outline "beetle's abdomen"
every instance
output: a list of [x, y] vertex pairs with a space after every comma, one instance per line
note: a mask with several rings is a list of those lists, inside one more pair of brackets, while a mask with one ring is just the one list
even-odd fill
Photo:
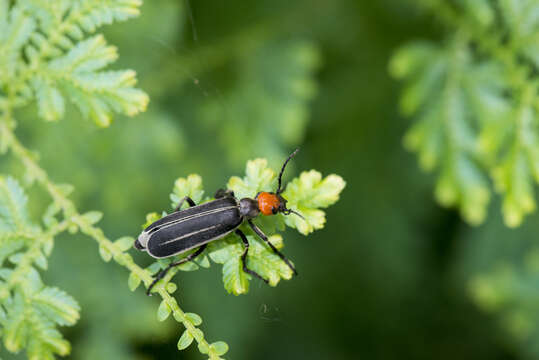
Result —
[[177, 212], [169, 215], [155, 222], [143, 231], [149, 235], [147, 246], [147, 250], [150, 255], [157, 258], [167, 257], [187, 251], [221, 237], [227, 234], [238, 227], [242, 221], [236, 200], [232, 198], [222, 198]]

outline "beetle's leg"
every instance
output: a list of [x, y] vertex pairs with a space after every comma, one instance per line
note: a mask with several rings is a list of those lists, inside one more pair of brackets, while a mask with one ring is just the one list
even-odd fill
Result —
[[241, 238], [244, 245], [244, 251], [241, 257], [243, 266], [243, 271], [256, 277], [262, 280], [266, 283], [270, 282], [254, 271], [247, 268], [246, 260], [248, 253], [249, 247], [249, 243], [245, 235], [241, 230], [238, 229], [234, 232]]
[[146, 294], [150, 296], [151, 296], [151, 290], [156, 283], [166, 275], [169, 270], [173, 267], [178, 266], [187, 262], [193, 260], [204, 251], [207, 245], [208, 244], [203, 244], [205, 245], [200, 246], [197, 250], [184, 258], [176, 262], [171, 263], [164, 269], [160, 271], [154, 276], [155, 278], [148, 288]]
[[215, 194], [214, 197], [216, 199], [227, 197], [234, 197], [234, 193], [232, 190], [224, 189], [220, 188], [222, 189], [218, 189]]
[[279, 256], [289, 267], [293, 272], [295, 275], [299, 275], [298, 274], [295, 268], [287, 258], [269, 241], [267, 236], [263, 233], [261, 229], [256, 226], [252, 221], [253, 220], [249, 219], [248, 222], [253, 231], [269, 245], [275, 254]]
[[185, 196], [178, 204], [174, 211], [175, 212], [179, 211], [184, 202], [187, 201], [188, 203], [191, 207], [196, 206], [196, 204], [189, 196]]

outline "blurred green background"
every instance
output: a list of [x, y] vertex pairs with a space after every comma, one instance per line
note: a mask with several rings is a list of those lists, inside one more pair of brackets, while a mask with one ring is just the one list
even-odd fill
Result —
[[[136, 69], [140, 86], [151, 96], [149, 111], [132, 119], [118, 117], [109, 129], [97, 129], [93, 123], [81, 119], [76, 109], [69, 109], [64, 120], [55, 124], [33, 120], [35, 108], [23, 114], [18, 130], [27, 146], [40, 152], [42, 164], [54, 181], [74, 184], [74, 199], [82, 211], [97, 209], [106, 213], [101, 225], [110, 238], [139, 234], [146, 212], [170, 209], [168, 195], [176, 178], [193, 173], [201, 174], [207, 194], [224, 185], [231, 175], [242, 175], [246, 159], [268, 156], [275, 169], [295, 146], [302, 147], [287, 174], [289, 178], [313, 167], [326, 175], [336, 172], [348, 182], [339, 202], [327, 210], [327, 226], [306, 238], [293, 231], [285, 232], [285, 253], [294, 261], [301, 275], [272, 289], [255, 281], [248, 295], [236, 297], [223, 290], [219, 265], [195, 272], [177, 273], [179, 303], [184, 310], [199, 313], [205, 321], [202, 327], [209, 340], [224, 340], [231, 346], [227, 359], [522, 359], [539, 357], [539, 335], [533, 325], [539, 317], [538, 278], [523, 259], [532, 247], [539, 225], [537, 213], [515, 231], [504, 227], [496, 200], [491, 206], [487, 222], [479, 227], [466, 226], [455, 211], [442, 209], [433, 202], [433, 176], [420, 172], [414, 155], [404, 151], [401, 138], [411, 122], [397, 114], [399, 85], [387, 75], [388, 60], [399, 46], [415, 38], [440, 39], [444, 32], [430, 15], [418, 12], [407, 2], [385, 0], [373, 1], [203, 1], [146, 0], [140, 18], [106, 28], [105, 37], [120, 50], [117, 67]], [[178, 353], [176, 343], [182, 329], [171, 319], [159, 324], [154, 316], [159, 300], [147, 297], [141, 289], [132, 294], [126, 286], [127, 272], [114, 264], [101, 261], [95, 243], [82, 236], [65, 235], [58, 240], [45, 279], [72, 294], [82, 304], [81, 320], [75, 327], [62, 330], [73, 345], [72, 359], [202, 359], [195, 346]], [[491, 278], [511, 285], [509, 292], [523, 295], [496, 309], [474, 300], [474, 286], [495, 297], [480, 279]], [[152, 260], [143, 254], [135, 254], [137, 262], [148, 265]], [[37, 216], [42, 208], [38, 201], [33, 208]]]

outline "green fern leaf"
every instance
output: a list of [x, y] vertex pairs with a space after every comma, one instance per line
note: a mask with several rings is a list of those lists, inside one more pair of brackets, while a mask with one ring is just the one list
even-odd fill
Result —
[[196, 326], [200, 326], [202, 323], [202, 319], [198, 314], [194, 313], [186, 313], [185, 316]]
[[268, 164], [266, 159], [255, 159], [247, 162], [246, 169], [246, 174], [243, 179], [235, 176], [231, 177], [227, 185], [227, 189], [234, 191], [235, 196], [239, 198], [249, 197], [250, 198], [254, 198], [257, 193], [261, 191], [275, 191], [276, 184], [275, 173], [271, 168], [268, 168]]
[[243, 272], [243, 266], [241, 260], [241, 256], [243, 252], [243, 247], [239, 239], [229, 236], [224, 239], [217, 242], [210, 243], [208, 247], [209, 257], [215, 262], [223, 265], [223, 270], [222, 268], [224, 286], [227, 292], [238, 295], [248, 292], [249, 287], [249, 283], [248, 279], [249, 275]]
[[35, 96], [38, 106], [38, 115], [48, 121], [58, 120], [65, 115], [65, 95], [69, 97], [77, 106], [84, 116], [93, 120], [100, 126], [109, 126], [114, 112], [132, 116], [146, 109], [149, 97], [139, 89], [134, 88], [136, 81], [134, 72], [130, 70], [122, 71], [105, 71], [105, 67], [117, 59], [117, 49], [107, 45], [103, 36], [98, 34], [85, 40], [86, 34], [94, 32], [100, 26], [117, 21], [122, 21], [138, 15], [141, 2], [137, 0], [85, 0], [50, 2], [36, 0], [25, 2], [18, 2], [10, 7], [8, 2], [2, 1], [0, 7], [9, 14], [0, 19], [0, 29], [4, 29], [0, 35], [0, 53], [7, 55], [0, 58], [0, 83], [8, 93], [16, 93], [20, 101], [31, 101]]
[[506, 224], [511, 227], [518, 226], [522, 222], [523, 216], [535, 210], [536, 204], [534, 198], [534, 183], [539, 180], [539, 139], [535, 131], [534, 119], [538, 117], [531, 106], [526, 106], [516, 111], [513, 115], [512, 122], [516, 120], [516, 126], [509, 125], [509, 135], [512, 141], [510, 147], [499, 164], [494, 168], [492, 173], [497, 190], [504, 193], [503, 211]]
[[33, 300], [36, 304], [38, 309], [50, 319], [60, 325], [73, 325], [78, 321], [80, 308], [76, 301], [70, 296], [60, 289], [52, 287], [46, 287], [33, 297]]
[[14, 179], [10, 177], [6, 178], [0, 177], [0, 231], [4, 232], [13, 231], [23, 231], [29, 224], [28, 211], [26, 207], [28, 200], [22, 189]]
[[76, 20], [86, 32], [94, 32], [99, 27], [106, 24], [110, 24], [116, 21], [124, 21], [139, 15], [139, 8], [142, 4], [142, 0], [128, 0], [96, 1], [81, 0], [76, 1], [71, 12]]
[[158, 321], [162, 321], [166, 320], [169, 316], [171, 312], [171, 310], [170, 308], [164, 300], [163, 300], [158, 308], [157, 315], [157, 317]]
[[539, 24], [539, 19], [536, 12], [539, 6], [535, 0], [498, 0], [502, 16], [503, 16], [506, 23], [510, 30], [511, 35], [515, 38], [520, 38], [525, 37], [536, 31], [537, 33], [537, 24]]
[[516, 51], [520, 51], [534, 64], [536, 68], [539, 67], [539, 16], [536, 15], [539, 10], [539, 4], [534, 0], [499, 0], [500, 11], [509, 30], [508, 33], [514, 46]]
[[[492, 178], [495, 190], [503, 195], [502, 210], [506, 224], [511, 227], [518, 226], [526, 215], [535, 210], [534, 187], [539, 180], [537, 165], [539, 154], [537, 124], [538, 120], [536, 74], [535, 70], [539, 61], [539, 2], [532, 0], [476, 0], [459, 0], [460, 8], [446, 7], [443, 2], [431, 1], [430, 7], [447, 13], [457, 27], [462, 28], [442, 46], [421, 42], [407, 45], [397, 52], [390, 62], [390, 72], [397, 78], [404, 79], [406, 84], [401, 97], [401, 109], [404, 115], [417, 117], [415, 123], [404, 137], [405, 146], [418, 154], [420, 165], [427, 170], [439, 170], [439, 176], [435, 191], [436, 197], [442, 205], [459, 207], [463, 218], [473, 225], [484, 221], [491, 191], [488, 176]], [[501, 17], [496, 16], [498, 8]]]
[[[281, 278], [287, 280], [292, 279], [293, 273], [289, 266], [284, 262], [264, 243], [251, 236], [247, 236], [251, 245], [249, 251], [248, 263], [250, 268], [258, 273], [268, 281], [270, 286], [276, 286]], [[278, 235], [269, 236], [269, 241], [278, 248], [282, 248], [283, 244], [282, 236]]]
[[0, 232], [0, 266], [2, 266], [6, 258], [7, 258], [24, 247], [26, 240], [16, 235], [5, 234], [3, 228]]
[[[199, 204], [202, 200], [204, 193], [202, 182], [202, 178], [198, 175], [194, 174], [190, 174], [187, 178], [179, 178], [175, 181], [174, 185], [173, 190], [170, 196], [170, 200], [172, 201], [171, 206], [173, 209], [177, 207], [178, 203], [182, 200], [187, 196], [191, 198], [195, 203], [195, 204]], [[187, 202], [184, 207], [188, 205]]]
[[[131, 71], [111, 71], [97, 72], [117, 59], [115, 47], [107, 46], [103, 36], [98, 35], [94, 37], [81, 42], [71, 49], [65, 56], [57, 58], [48, 64], [52, 74], [56, 74], [59, 87], [69, 94], [72, 101], [77, 105], [84, 116], [92, 118], [99, 126], [109, 126], [113, 111], [123, 113], [132, 116], [145, 109], [148, 99], [145, 93], [132, 87], [135, 83], [135, 73]], [[40, 108], [41, 113], [46, 111]], [[38, 96], [38, 104], [41, 99]]]
[[42, 359], [47, 358], [54, 359], [54, 354], [67, 355], [70, 350], [70, 345], [61, 335], [56, 328], [56, 324], [63, 325], [72, 325], [79, 317], [79, 307], [71, 297], [58, 289], [43, 287], [42, 283], [38, 283], [43, 289], [36, 292], [36, 286], [23, 287], [21, 292], [16, 291], [12, 299], [5, 301], [3, 305], [6, 310], [6, 319], [1, 324], [5, 328], [4, 343], [7, 349], [12, 352], [17, 352], [23, 348], [27, 348], [28, 357], [32, 359]]
[[[403, 113], [407, 115], [419, 114], [419, 121], [406, 133], [405, 144], [410, 150], [418, 152], [421, 165], [428, 170], [439, 167], [440, 174], [435, 193], [438, 200], [443, 206], [459, 206], [464, 219], [474, 224], [480, 223], [485, 217], [490, 192], [484, 171], [479, 162], [478, 145], [474, 128], [476, 123], [472, 122], [475, 110], [480, 110], [488, 105], [483, 103], [488, 97], [482, 97], [476, 86], [475, 107], [470, 104], [466, 93], [475, 91], [467, 88], [469, 81], [464, 74], [473, 73], [484, 67], [470, 62], [469, 49], [457, 39], [449, 50], [423, 45], [412, 45], [399, 51], [392, 61], [391, 67], [393, 75], [409, 79], [410, 85], [403, 91], [402, 104]], [[414, 72], [414, 67], [405, 64], [421, 65], [424, 69]]]
[[[244, 249], [242, 244], [234, 234], [221, 241], [210, 243], [208, 251], [211, 259], [217, 263], [223, 264], [223, 282], [227, 292], [238, 295], [248, 292], [250, 275], [243, 272], [243, 263], [241, 259]], [[247, 260], [247, 267], [255, 271], [267, 280], [271, 286], [276, 286], [281, 278], [286, 279], [290, 279], [293, 274], [291, 269], [265, 244], [256, 239], [248, 234], [247, 238], [250, 244]], [[282, 247], [282, 238], [278, 235], [269, 237], [269, 241], [273, 243], [277, 248]]]
[[36, 313], [32, 313], [28, 316], [29, 324], [29, 329], [30, 335], [27, 340], [27, 350], [28, 358], [33, 360], [44, 359], [55, 359], [54, 353], [62, 356], [69, 355], [71, 348], [69, 342], [62, 338], [61, 334], [56, 329], [53, 322]]
[[209, 346], [220, 356], [225, 354], [228, 352], [229, 348], [228, 344], [222, 341], [218, 341], [218, 342], [213, 343]]
[[301, 233], [306, 235], [315, 230], [323, 228], [325, 221], [325, 212], [318, 209], [328, 207], [338, 201], [340, 194], [346, 185], [345, 181], [340, 176], [334, 175], [330, 175], [322, 179], [322, 175], [314, 170], [301, 173], [300, 177], [292, 180], [287, 186], [283, 193], [283, 197], [288, 200], [288, 207], [300, 213], [304, 219], [292, 214], [287, 216], [279, 214], [288, 226], [295, 228]]
[[[39, 226], [32, 223], [29, 217], [27, 207], [27, 198], [21, 186], [12, 178], [0, 177], [0, 277], [5, 281], [0, 284], [0, 304], [5, 316], [0, 317], [0, 323], [5, 347], [8, 351], [17, 352], [25, 348], [29, 359], [54, 359], [54, 354], [65, 355], [69, 353], [70, 346], [57, 329], [58, 325], [73, 325], [79, 318], [79, 307], [75, 300], [60, 289], [45, 286], [34, 264], [43, 269], [47, 269], [47, 259], [44, 254], [50, 254], [52, 239]], [[7, 257], [11, 264], [3, 262]]]
[[29, 330], [25, 321], [27, 317], [25, 313], [24, 299], [21, 293], [16, 293], [13, 298], [9, 298], [6, 302], [6, 318], [3, 323], [4, 333], [4, 345], [10, 352], [17, 352], [21, 349], [26, 346], [27, 337], [28, 337]]
[[117, 60], [118, 56], [116, 48], [112, 46], [107, 46], [105, 39], [102, 35], [97, 35], [80, 42], [66, 53], [64, 56], [58, 57], [49, 62], [48, 68], [56, 72], [64, 72], [78, 74], [83, 74], [100, 70]]
[[177, 346], [179, 350], [183, 350], [189, 347], [193, 341], [194, 339], [193, 337], [188, 330], [185, 330], [179, 340], [177, 344]]
[[38, 115], [45, 120], [50, 121], [58, 120], [64, 116], [65, 108], [64, 98], [56, 87], [50, 85], [47, 80], [39, 77], [36, 77], [32, 82], [32, 87], [34, 88], [38, 102]]
[[463, 7], [465, 11], [469, 13], [481, 26], [489, 26], [494, 22], [496, 14], [491, 4], [491, 0], [459, 0]]
[[[139, 15], [139, 8], [143, 2], [139, 0], [58, 0], [53, 2], [41, 0], [30, 0], [26, 2], [31, 4], [29, 11], [40, 21], [40, 27], [49, 39], [49, 45], [58, 46], [59, 51], [69, 47], [73, 43], [64, 35], [68, 35], [77, 40], [81, 40], [85, 33], [94, 33], [100, 26], [111, 24], [116, 21], [124, 21]], [[58, 30], [58, 25], [63, 26]]]
[[0, 29], [4, 30], [0, 32], [0, 52], [2, 55], [0, 58], [0, 83], [3, 83], [2, 79], [8, 78], [13, 76], [17, 69], [17, 65], [21, 60], [21, 50], [32, 34], [36, 27], [36, 21], [27, 15], [27, 7], [21, 2], [16, 3], [8, 13], [9, 2], [5, 0], [0, 1], [0, 10], [2, 13], [0, 20]]

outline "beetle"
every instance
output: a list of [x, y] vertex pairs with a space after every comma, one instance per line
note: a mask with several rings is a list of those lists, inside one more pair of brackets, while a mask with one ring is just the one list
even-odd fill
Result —
[[[151, 296], [151, 289], [171, 268], [193, 260], [203, 252], [208, 243], [222, 238], [233, 232], [241, 239], [244, 249], [241, 258], [243, 271], [256, 277], [267, 283], [267, 279], [247, 267], [246, 260], [249, 249], [249, 243], [245, 235], [238, 227], [246, 221], [252, 229], [263, 241], [267, 243], [274, 253], [279, 256], [297, 276], [297, 271], [290, 261], [270, 242], [268, 238], [258, 226], [254, 224], [253, 219], [260, 215], [270, 216], [280, 213], [287, 215], [294, 214], [303, 218], [302, 215], [286, 207], [287, 200], [280, 195], [284, 190], [281, 185], [282, 176], [288, 162], [295, 156], [300, 149], [296, 149], [285, 161], [278, 176], [278, 186], [276, 192], [259, 192], [254, 199], [248, 198], [237, 199], [232, 191], [220, 189], [216, 192], [214, 200], [198, 205], [188, 196], [183, 198], [172, 213], [154, 222], [143, 230], [133, 245], [139, 250], [145, 251], [154, 258], [165, 258], [184, 253], [194, 249], [198, 249], [177, 262], [173, 262], [156, 274], [154, 280], [148, 288], [147, 294]], [[185, 201], [191, 206], [183, 210], [179, 210]]]

